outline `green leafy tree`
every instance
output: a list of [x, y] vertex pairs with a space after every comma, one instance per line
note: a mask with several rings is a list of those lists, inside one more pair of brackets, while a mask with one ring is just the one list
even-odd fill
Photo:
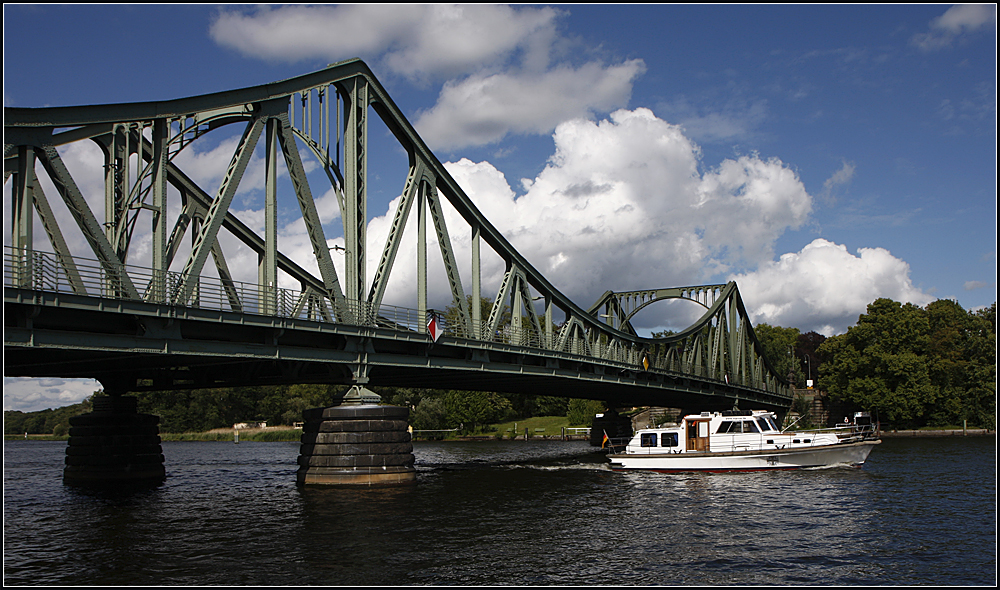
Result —
[[445, 393], [443, 397], [446, 409], [448, 423], [453, 427], [460, 427], [467, 431], [474, 431], [485, 425], [501, 421], [511, 408], [510, 401], [502, 395], [492, 392], [466, 391], [458, 391], [450, 390]]
[[445, 430], [448, 426], [448, 409], [443, 399], [435, 397], [424, 397], [417, 404], [410, 414], [410, 424], [414, 430]]
[[[938, 402], [931, 413], [930, 423], [940, 425], [956, 425], [964, 422], [983, 427], [995, 427], [995, 323], [989, 320], [989, 309], [982, 314], [968, 313], [956, 302], [949, 300], [938, 300], [927, 306], [930, 334], [928, 369]], [[991, 312], [995, 318], [995, 303]]]
[[431, 395], [435, 395], [434, 391], [419, 388], [399, 387], [373, 387], [372, 390], [379, 394], [384, 402], [391, 405], [410, 408], [412, 410], [416, 408], [423, 399]]
[[45, 435], [50, 434], [61, 436], [68, 434], [70, 426], [69, 421], [71, 417], [92, 411], [91, 397], [80, 403], [53, 409], [47, 409], [33, 412], [11, 411], [4, 411], [4, 434], [8, 435], [21, 434], [40, 434]]
[[798, 328], [784, 328], [761, 323], [754, 327], [754, 332], [762, 347], [764, 356], [780, 377], [786, 380], [791, 373], [793, 377], [793, 384], [804, 384], [804, 374], [798, 361], [793, 355], [800, 334]]
[[[446, 307], [443, 319], [450, 330], [456, 330], [461, 325], [460, 318], [460, 312], [458, 306], [454, 304]], [[488, 320], [493, 307], [493, 301], [487, 298], [480, 298], [480, 317], [484, 325]], [[510, 325], [512, 315], [510, 306], [505, 304], [502, 308], [499, 323], [500, 328]], [[472, 295], [466, 296], [467, 309], [469, 312], [471, 321], [472, 305]]]
[[815, 385], [817, 380], [819, 367], [826, 359], [825, 355], [821, 354], [818, 350], [827, 337], [813, 331], [799, 335], [795, 349], [795, 355], [799, 368], [804, 371], [806, 380], [812, 379]]
[[[322, 384], [297, 384], [286, 388], [275, 388], [277, 395], [268, 396], [264, 401], [277, 397], [273, 402], [276, 410], [281, 410], [280, 419], [268, 419], [268, 423], [290, 425], [295, 422], [303, 420], [303, 411], [310, 408], [328, 407], [332, 405], [336, 394], [341, 392], [345, 387]], [[273, 416], [262, 409], [257, 412], [263, 416]]]
[[937, 398], [928, 367], [927, 358], [930, 342], [930, 329], [927, 313], [919, 307], [882, 298], [869, 305], [866, 314], [861, 315], [856, 326], [849, 328], [847, 333], [827, 339], [819, 348], [832, 359], [820, 367], [820, 385], [833, 396], [859, 408], [877, 412], [880, 419], [896, 425], [908, 427], [919, 425]]
[[569, 419], [570, 426], [574, 426], [591, 427], [596, 414], [605, 412], [605, 402], [599, 401], [573, 398], [569, 400], [567, 416]]
[[510, 403], [510, 411], [503, 417], [503, 421], [524, 419], [537, 416], [566, 416], [569, 398], [549, 396], [544, 396], [514, 393], [502, 393], [501, 395], [508, 399]]

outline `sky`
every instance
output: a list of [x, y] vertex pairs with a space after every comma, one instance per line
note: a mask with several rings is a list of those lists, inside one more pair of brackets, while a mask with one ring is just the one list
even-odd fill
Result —
[[[996, 5], [322, 5], [4, 5], [4, 106], [38, 107], [164, 100], [253, 86], [305, 74], [347, 58], [362, 57], [441, 162], [495, 227], [555, 285], [581, 307], [587, 308], [604, 292], [736, 281], [753, 322], [833, 335], [845, 332], [879, 296], [923, 306], [937, 299], [953, 299], [970, 311], [996, 302]], [[376, 123], [371, 132], [368, 243], [380, 249], [405, 179], [405, 159]], [[93, 380], [4, 378], [4, 408], [28, 411], [77, 403], [101, 386]], [[219, 185], [236, 136], [221, 136], [181, 153], [182, 166], [206, 186]], [[231, 209], [253, 228], [263, 227], [260, 157], [254, 160]], [[692, 308], [665, 303], [648, 307], [634, 321], [641, 334], [689, 326]], [[102, 201], [101, 178], [87, 170], [96, 148], [71, 146], [61, 153], [93, 206]], [[293, 206], [283, 215], [278, 248], [313, 269], [303, 226]], [[330, 245], [344, 244], [336, 202], [311, 166], [311, 184]], [[415, 267], [398, 262], [385, 302], [409, 307]], [[469, 240], [452, 210], [446, 215], [459, 260], [468, 260]], [[498, 284], [502, 263], [485, 255], [483, 274], [486, 286]], [[432, 269], [432, 305], [447, 306], [447, 286]], [[249, 252], [235, 252], [229, 265], [251, 274]], [[10, 216], [5, 214], [4, 243], [10, 244]]]

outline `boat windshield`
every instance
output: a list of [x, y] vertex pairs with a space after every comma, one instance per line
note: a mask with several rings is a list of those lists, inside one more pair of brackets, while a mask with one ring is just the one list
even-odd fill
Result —
[[766, 432], [773, 429], [769, 423], [769, 421], [762, 416], [756, 417], [756, 419], [759, 426], [762, 432]]
[[747, 419], [747, 420], [723, 421], [720, 425], [716, 433], [718, 434], [729, 433], [756, 433], [760, 432], [755, 422], [751, 419]]

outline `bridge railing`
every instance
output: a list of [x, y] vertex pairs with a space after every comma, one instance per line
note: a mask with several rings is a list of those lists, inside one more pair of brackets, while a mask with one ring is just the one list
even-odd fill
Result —
[[[170, 271], [163, 272], [132, 265], [109, 265], [93, 260], [38, 251], [24, 250], [4, 246], [4, 286], [45, 292], [66, 293], [117, 300], [131, 299], [121, 280], [126, 275], [143, 302], [166, 305], [180, 306], [181, 273]], [[419, 331], [423, 323], [417, 310], [382, 304], [376, 312], [367, 303], [346, 301], [335, 308], [331, 300], [312, 291], [283, 288], [263, 288], [258, 284], [201, 276], [198, 281], [194, 294], [182, 307], [201, 309], [389, 328], [398, 330]]]
[[[426, 333], [427, 316], [414, 309], [382, 304], [376, 309], [369, 303], [344, 300], [338, 305], [330, 298], [309, 289], [265, 288], [257, 284], [200, 276], [192, 297], [180, 305], [181, 273], [165, 272], [137, 266], [103, 263], [93, 260], [4, 246], [4, 286], [44, 292], [64, 293], [115, 300], [135, 300], [125, 286], [124, 277], [142, 302], [180, 307], [382, 328], [413, 333]], [[621, 340], [615, 340], [598, 330], [569, 322], [539, 331], [524, 317], [521, 322], [505, 322], [491, 333], [486, 321], [449, 324], [444, 313], [431, 310], [440, 322], [445, 336], [518, 348], [530, 348], [581, 358], [595, 359], [609, 364], [669, 374], [696, 375], [704, 379], [759, 388], [738, 376], [710, 370], [705, 363], [688, 354], [667, 354], [666, 349], [660, 350]], [[684, 348], [685, 342], [659, 345]], [[775, 384], [763, 387], [777, 391], [783, 388]]]
[[[425, 332], [426, 320], [418, 310], [383, 304], [376, 309], [366, 302], [344, 301], [337, 305], [330, 299], [312, 291], [283, 288], [263, 288], [258, 284], [200, 276], [193, 296], [181, 305], [182, 273], [170, 271], [158, 271], [140, 266], [102, 263], [95, 260], [4, 246], [4, 286], [44, 292], [67, 293], [113, 300], [133, 300], [125, 286], [125, 276], [143, 302], [181, 307], [386, 328], [414, 332]], [[463, 324], [449, 325], [443, 313], [436, 313], [446, 336], [545, 350], [556, 350], [561, 327], [554, 327], [550, 333], [541, 333], [528, 327], [518, 328], [516, 322], [503, 324], [490, 334], [485, 320], [467, 327]], [[633, 347], [611, 346], [598, 335], [582, 330], [563, 340], [561, 352], [616, 362], [635, 364], [642, 361]]]

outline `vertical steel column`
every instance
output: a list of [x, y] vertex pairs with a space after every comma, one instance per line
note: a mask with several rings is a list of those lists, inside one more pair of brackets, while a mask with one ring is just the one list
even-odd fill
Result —
[[157, 119], [153, 121], [152, 131], [153, 151], [152, 174], [152, 205], [153, 209], [152, 232], [152, 258], [153, 280], [147, 296], [150, 301], [165, 302], [166, 298], [167, 244], [167, 166], [168, 162], [167, 151], [167, 141], [168, 127], [166, 119]]
[[481, 228], [479, 224], [474, 222], [472, 226], [472, 241], [471, 245], [472, 251], [472, 308], [473, 338], [480, 340], [484, 338], [482, 319], [481, 302], [481, 275], [480, 256]]
[[418, 316], [420, 323], [417, 330], [421, 333], [426, 333], [427, 297], [427, 241], [426, 228], [427, 206], [427, 185], [420, 179], [417, 189], [417, 299]]
[[738, 306], [734, 296], [730, 295], [727, 299], [726, 304], [728, 308], [729, 318], [728, 326], [729, 358], [729, 367], [728, 369], [731, 380], [736, 380], [741, 373], [740, 366], [742, 359], [738, 330], [740, 320], [738, 310]]
[[255, 117], [248, 124], [232, 158], [217, 195], [213, 200], [204, 219], [203, 223], [181, 275], [176, 304], [186, 305], [200, 280], [200, 275], [207, 257], [213, 248], [220, 228], [237, 189], [246, 167], [250, 160], [262, 129], [261, 119]]
[[117, 219], [117, 205], [119, 190], [118, 182], [121, 174], [120, 163], [123, 159], [121, 155], [123, 148], [119, 139], [121, 126], [116, 124], [113, 127], [109, 144], [107, 148], [105, 168], [105, 233], [107, 240], [116, 247]]
[[552, 314], [553, 301], [549, 295], [545, 295], [544, 302], [545, 300], [545, 343], [544, 347], [547, 349], [553, 348], [554, 340]]
[[[522, 344], [523, 327], [522, 323], [522, 313], [524, 313], [524, 301], [522, 295], [522, 287], [519, 269], [514, 272], [512, 284], [513, 290], [511, 297], [511, 306], [512, 310], [510, 327], [511, 331], [511, 344]], [[530, 306], [530, 299], [528, 303]]]
[[277, 150], [278, 143], [276, 118], [268, 118], [266, 123], [265, 136], [265, 220], [264, 251], [259, 262], [259, 285], [261, 293], [260, 305], [262, 314], [273, 316], [276, 312], [277, 262]]
[[[345, 190], [345, 240], [346, 244], [345, 261], [345, 295], [349, 302], [360, 312], [365, 296], [366, 225], [367, 133], [368, 84], [363, 77], [358, 76], [347, 82], [348, 100], [345, 100], [345, 168], [344, 172]], [[365, 315], [359, 315], [358, 320], [362, 320]]]
[[14, 185], [12, 216], [12, 242], [16, 264], [15, 283], [21, 287], [29, 287], [32, 280], [32, 272], [29, 258], [30, 252], [33, 248], [33, 192], [35, 152], [33, 148], [28, 146], [18, 146], [18, 153], [17, 174]]

